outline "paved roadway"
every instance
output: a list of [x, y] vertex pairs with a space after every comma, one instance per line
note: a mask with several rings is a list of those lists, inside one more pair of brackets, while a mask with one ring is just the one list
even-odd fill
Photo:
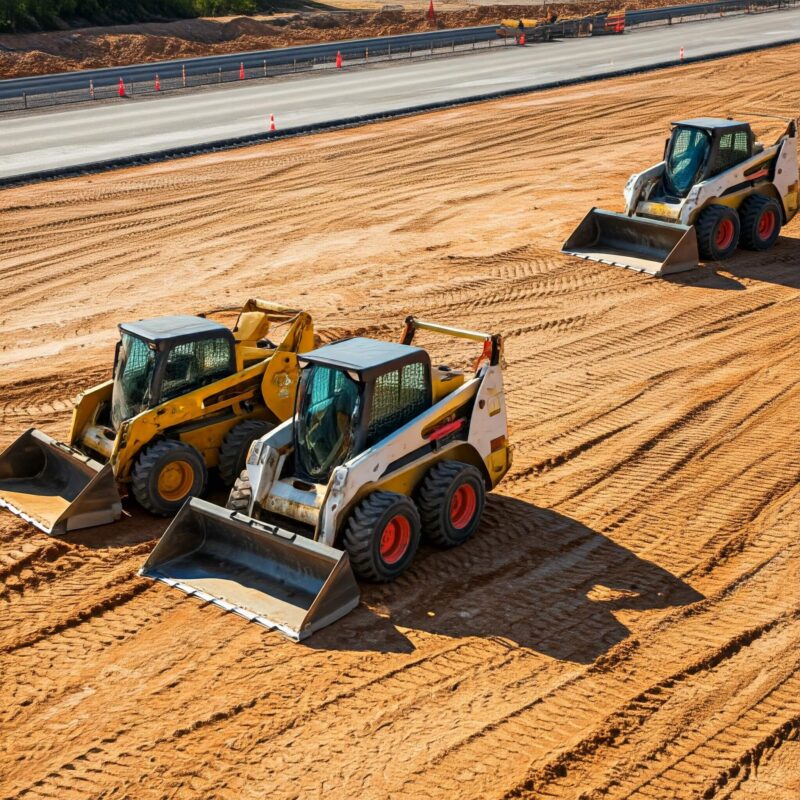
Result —
[[344, 57], [361, 57], [366, 47], [371, 50], [389, 45], [397, 52], [412, 46], [415, 50], [422, 49], [431, 42], [458, 43], [495, 38], [497, 25], [427, 31], [419, 33], [331, 42], [319, 44], [156, 62], [128, 66], [86, 70], [13, 79], [0, 80], [0, 98], [20, 98], [25, 91], [29, 94], [74, 90], [86, 90], [91, 79], [96, 87], [115, 86], [121, 76], [126, 84], [136, 81], [151, 82], [155, 73], [159, 74], [162, 80], [180, 77], [184, 68], [187, 76], [206, 75], [220, 68], [224, 71], [235, 71], [242, 63], [248, 71], [261, 69], [265, 60], [268, 65], [281, 65], [326, 58], [330, 61], [340, 50]]
[[677, 58], [679, 48], [684, 46], [686, 57], [719, 54], [739, 48], [800, 39], [800, 8], [751, 16], [742, 16], [632, 31], [620, 37], [598, 37], [537, 44], [524, 48], [499, 48], [478, 53], [355, 70], [329, 71], [274, 82], [254, 80], [190, 94], [179, 94], [0, 119], [0, 178], [19, 177], [40, 171], [69, 168], [122, 157], [156, 152], [167, 148], [191, 146], [265, 131], [272, 112], [280, 129], [441, 102], [566, 79], [595, 76], [623, 69], [636, 68]]

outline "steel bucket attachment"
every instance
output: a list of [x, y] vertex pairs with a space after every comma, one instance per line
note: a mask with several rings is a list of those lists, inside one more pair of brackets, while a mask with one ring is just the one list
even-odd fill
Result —
[[61, 535], [78, 529], [111, 523], [119, 518], [122, 512], [121, 500], [111, 466], [102, 464], [32, 428], [25, 432], [0, 455], [0, 506], [8, 509], [48, 534]]
[[347, 553], [196, 498], [191, 498], [183, 506], [166, 530], [140, 571], [141, 575], [155, 579], [272, 629], [276, 629], [295, 641], [299, 641], [343, 616], [358, 605], [359, 593]]
[[690, 226], [615, 213], [593, 208], [587, 215], [565, 243], [561, 252], [583, 258], [647, 273], [656, 277], [693, 269], [698, 266], [699, 257], [695, 229]]

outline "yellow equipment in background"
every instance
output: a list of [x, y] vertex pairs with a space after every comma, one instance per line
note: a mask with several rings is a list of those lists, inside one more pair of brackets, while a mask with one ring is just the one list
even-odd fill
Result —
[[[173, 515], [188, 497], [204, 494], [209, 469], [216, 467], [225, 483], [231, 485], [243, 469], [250, 443], [292, 415], [299, 372], [297, 354], [314, 348], [313, 322], [307, 313], [257, 299], [246, 301], [233, 329], [199, 316], [170, 316], [120, 324], [112, 379], [85, 391], [76, 401], [68, 444], [64, 444], [35, 429], [29, 429], [0, 455], [0, 504], [47, 533], [58, 534], [111, 522], [121, 517], [121, 498], [129, 487], [139, 504], [156, 515]], [[279, 345], [267, 338], [272, 325], [288, 326]]]

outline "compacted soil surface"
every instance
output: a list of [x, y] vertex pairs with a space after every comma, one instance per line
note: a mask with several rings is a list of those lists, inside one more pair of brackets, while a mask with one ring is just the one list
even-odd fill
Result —
[[[559, 245], [592, 204], [619, 210], [627, 174], [659, 159], [671, 119], [733, 111], [797, 113], [800, 85], [784, 79], [796, 68], [800, 47], [790, 47], [653, 74], [541, 93], [176, 162], [6, 190], [0, 196], [0, 445], [32, 425], [65, 437], [73, 396], [111, 371], [116, 322], [161, 314], [221, 311], [255, 295], [310, 309], [323, 340], [355, 333], [396, 338], [406, 313], [503, 334], [514, 469], [490, 497], [481, 529], [465, 546], [444, 552], [424, 546], [409, 572], [390, 586], [363, 585], [360, 608], [300, 645], [136, 574], [166, 524], [126, 501], [127, 518], [115, 525], [52, 539], [4, 511], [0, 515], [0, 794], [9, 798], [476, 798], [792, 799], [800, 793], [800, 221], [788, 225], [773, 252], [739, 254], [667, 280], [561, 256]], [[753, 118], [765, 142], [780, 133], [780, 122]], [[464, 352], [438, 343], [435, 357], [463, 364]]]
[[267, 16], [200, 19], [38, 33], [0, 35], [0, 79], [149, 62], [379, 36], [419, 32], [433, 29], [495, 24], [506, 18], [544, 20], [549, 12], [564, 18], [623, 9], [661, 7], [676, 4], [676, 0], [607, 0], [582, 0], [570, 3], [525, 5], [493, 4], [468, 5], [461, 0], [435, 0], [436, 21], [428, 20], [428, 0], [417, 0], [404, 4], [389, 4], [341, 0], [342, 9], [361, 9], [284, 13]]

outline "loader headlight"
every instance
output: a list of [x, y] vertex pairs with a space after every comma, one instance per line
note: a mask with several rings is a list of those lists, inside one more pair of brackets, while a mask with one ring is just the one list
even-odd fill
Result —
[[347, 467], [341, 466], [334, 469], [332, 477], [333, 491], [341, 491], [345, 483], [347, 477], [348, 471]]
[[247, 463], [251, 465], [257, 465], [259, 462], [262, 446], [262, 441], [258, 440], [253, 441], [248, 452]]

